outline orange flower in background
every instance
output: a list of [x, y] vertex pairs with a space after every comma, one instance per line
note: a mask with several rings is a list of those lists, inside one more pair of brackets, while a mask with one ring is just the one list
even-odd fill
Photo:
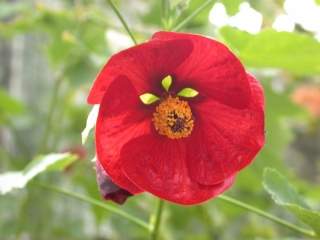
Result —
[[318, 86], [306, 85], [298, 87], [293, 93], [292, 96], [293, 101], [297, 104], [307, 109], [314, 117], [319, 118], [320, 116], [320, 87]]

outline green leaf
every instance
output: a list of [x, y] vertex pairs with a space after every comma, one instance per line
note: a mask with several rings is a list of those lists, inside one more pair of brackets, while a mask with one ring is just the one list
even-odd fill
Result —
[[4, 112], [10, 114], [14, 114], [14, 115], [22, 113], [25, 109], [23, 104], [9, 95], [8, 95], [4, 89], [0, 88], [0, 108], [1, 112]]
[[82, 140], [82, 144], [85, 144], [89, 135], [91, 131], [95, 126], [99, 111], [99, 106], [101, 105], [94, 105], [89, 114], [86, 122], [86, 126], [82, 132], [81, 135]]
[[143, 94], [139, 96], [141, 101], [145, 104], [148, 105], [149, 105], [159, 100], [160, 98], [155, 95], [151, 93], [146, 93], [144, 94]]
[[59, 153], [54, 153], [43, 156], [37, 157], [33, 160], [21, 171], [7, 172], [0, 175], [0, 194], [6, 194], [17, 188], [24, 188], [28, 182], [41, 173], [48, 171], [58, 171], [62, 170], [76, 160], [75, 156], [68, 153], [61, 154]]
[[244, 32], [231, 27], [225, 27], [220, 30], [220, 34], [225, 42], [234, 50], [238, 53], [239, 56], [246, 65], [250, 67], [261, 68], [277, 68], [286, 70], [298, 75], [311, 75], [320, 73], [320, 43], [316, 39], [309, 35], [301, 33], [278, 32], [271, 29], [267, 29], [255, 35]]
[[7, 93], [4, 89], [0, 88], [0, 125], [9, 125], [12, 123], [11, 118], [13, 116], [19, 115], [23, 113], [25, 113], [25, 107], [23, 103], [19, 101], [7, 94]]
[[279, 204], [284, 204], [289, 203], [296, 204], [303, 207], [308, 208], [308, 207], [301, 197], [300, 197], [296, 191], [288, 182], [277, 170], [269, 168], [264, 169], [264, 186], [267, 190], [272, 196], [275, 201]]
[[309, 208], [309, 207], [299, 195], [296, 191], [280, 173], [274, 169], [266, 168], [264, 171], [264, 178], [263, 185], [266, 191], [270, 194], [273, 199], [277, 204], [287, 208], [291, 212], [300, 220], [309, 226], [320, 236], [320, 212], [315, 211]]
[[312, 228], [319, 237], [320, 235], [320, 212], [304, 208], [296, 205], [290, 204], [287, 205], [288, 209], [290, 209], [292, 213], [293, 213], [303, 222]]
[[182, 97], [191, 98], [192, 98], [198, 95], [199, 93], [199, 92], [192, 88], [186, 88], [182, 89], [181, 91], [179, 91], [177, 95]]
[[252, 38], [252, 36], [250, 33], [243, 31], [230, 27], [226, 26], [228, 27], [223, 27], [219, 30], [220, 38], [222, 38], [228, 45], [232, 50], [238, 53], [239, 52], [244, 51], [245, 48], [249, 42]]
[[228, 14], [231, 15], [235, 15], [239, 10], [239, 5], [244, 1], [242, 0], [221, 0], [221, 1], [224, 5]]
[[168, 91], [172, 83], [172, 77], [169, 75], [167, 76], [163, 79], [161, 83], [163, 87], [166, 91]]

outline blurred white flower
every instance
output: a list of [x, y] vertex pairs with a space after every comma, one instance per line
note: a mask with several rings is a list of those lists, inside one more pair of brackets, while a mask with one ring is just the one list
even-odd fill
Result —
[[229, 25], [248, 32], [254, 34], [259, 32], [261, 28], [263, 20], [263, 15], [251, 7], [249, 3], [244, 2], [239, 5], [239, 12], [233, 16], [230, 17], [226, 12], [225, 6], [221, 3], [216, 3], [211, 10], [209, 16], [209, 21], [214, 25], [218, 27]]
[[109, 46], [109, 49], [113, 52], [111, 53], [116, 53], [120, 51], [128, 48], [132, 46], [133, 46], [132, 40], [126, 34], [113, 30], [107, 30], [106, 33], [106, 39]]
[[229, 18], [229, 25], [236, 27], [241, 30], [243, 30], [253, 34], [258, 33], [261, 29], [263, 18], [262, 14], [251, 7], [249, 3], [245, 2], [241, 3], [239, 8], [240, 10], [237, 14]]
[[295, 22], [287, 15], [284, 14], [282, 15], [277, 16], [272, 26], [275, 30], [279, 31], [283, 31], [292, 32], [294, 30], [295, 26]]
[[289, 17], [296, 23], [301, 25], [304, 29], [314, 32], [320, 32], [320, 6], [316, 4], [314, 0], [286, 0], [284, 3], [284, 9]]
[[221, 3], [217, 2], [219, 3], [214, 4], [214, 5], [211, 10], [209, 15], [209, 19], [210, 23], [211, 23], [218, 27], [222, 27], [228, 24], [229, 17], [226, 11], [225, 6]]

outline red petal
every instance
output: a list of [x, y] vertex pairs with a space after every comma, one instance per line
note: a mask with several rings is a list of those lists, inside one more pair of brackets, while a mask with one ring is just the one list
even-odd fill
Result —
[[175, 69], [188, 57], [192, 50], [192, 44], [190, 40], [184, 39], [176, 39], [178, 40], [162, 41], [153, 40], [128, 49], [112, 56], [97, 77], [91, 90], [87, 101], [91, 104], [96, 104], [100, 103], [108, 87], [115, 78], [120, 75], [125, 75], [131, 80], [139, 95], [146, 92], [152, 92], [155, 94], [161, 94], [161, 80], [166, 76], [172, 74]]
[[123, 146], [129, 141], [134, 138], [144, 134], [151, 126], [151, 113], [140, 101], [137, 92], [128, 78], [124, 76], [120, 76], [114, 81], [110, 85], [101, 103], [96, 128], [96, 146], [97, 156], [104, 169], [116, 184], [133, 194], [141, 191], [136, 185], [129, 180], [127, 178], [123, 173], [119, 162], [120, 152]]
[[200, 184], [209, 185], [216, 184], [233, 175], [242, 168], [248, 165], [263, 146], [264, 142], [264, 117], [263, 94], [262, 89], [258, 82], [252, 77], [248, 76], [250, 82], [252, 94], [252, 100], [248, 109], [235, 109], [210, 99], [194, 104], [195, 126], [191, 138], [188, 139], [188, 151], [187, 156], [188, 167], [191, 177]]
[[203, 96], [209, 97], [217, 101], [235, 108], [246, 108], [250, 102], [250, 88], [245, 71], [241, 63], [227, 47], [217, 41], [198, 35], [182, 33], [166, 32], [158, 32], [152, 38], [166, 41], [174, 39], [187, 39], [193, 42], [193, 50], [191, 54], [183, 64], [176, 70], [174, 75], [176, 78], [176, 91], [184, 87], [193, 87]]
[[223, 182], [217, 185], [207, 186], [202, 185], [190, 179], [186, 163], [186, 156], [187, 150], [184, 141], [171, 140], [165, 137], [162, 137], [151, 133], [151, 134], [139, 137], [131, 141], [125, 145], [121, 153], [122, 168], [129, 179], [141, 188], [161, 198], [180, 204], [196, 204], [207, 200], [223, 192], [230, 187], [234, 180], [233, 176], [227, 179]]

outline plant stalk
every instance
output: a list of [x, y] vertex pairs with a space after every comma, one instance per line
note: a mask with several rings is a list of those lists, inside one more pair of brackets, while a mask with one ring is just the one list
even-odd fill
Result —
[[120, 21], [130, 37], [135, 45], [137, 45], [137, 42], [135, 38], [128, 25], [124, 19], [120, 12], [115, 5], [112, 0], [107, 0], [108, 3], [117, 16]]
[[64, 75], [64, 67], [57, 75], [54, 82], [52, 95], [50, 101], [49, 105], [47, 118], [45, 123], [43, 136], [42, 136], [38, 153], [45, 153], [48, 151], [48, 147], [52, 129], [52, 125], [54, 120], [54, 116], [58, 100], [59, 92], [63, 82], [64, 78], [63, 73]]
[[162, 199], [158, 199], [156, 210], [154, 215], [151, 216], [150, 223], [150, 239], [153, 240], [157, 240], [159, 237], [159, 231], [162, 215], [163, 210], [164, 202]]
[[58, 187], [45, 184], [41, 183], [32, 183], [32, 185], [36, 186], [41, 187], [48, 190], [63, 194], [69, 197], [71, 197], [82, 201], [99, 207], [113, 213], [122, 217], [132, 222], [148, 231], [150, 230], [149, 224], [142, 220], [136, 217], [131, 215], [124, 211], [120, 210], [120, 209], [109, 204], [103, 203], [103, 202], [91, 197], [83, 195], [73, 192], [59, 188]]
[[272, 221], [276, 223], [286, 227], [292, 230], [310, 237], [315, 237], [315, 233], [314, 232], [307, 229], [302, 228], [287, 221], [279, 218], [262, 210], [240, 201], [230, 197], [223, 195], [221, 195], [217, 198], [225, 202], [249, 211]]
[[206, 1], [202, 4], [191, 14], [187, 17], [185, 19], [172, 29], [174, 31], [178, 31], [182, 28], [195, 17], [199, 14], [207, 7], [212, 3], [215, 1], [213, 0], [208, 0]]

